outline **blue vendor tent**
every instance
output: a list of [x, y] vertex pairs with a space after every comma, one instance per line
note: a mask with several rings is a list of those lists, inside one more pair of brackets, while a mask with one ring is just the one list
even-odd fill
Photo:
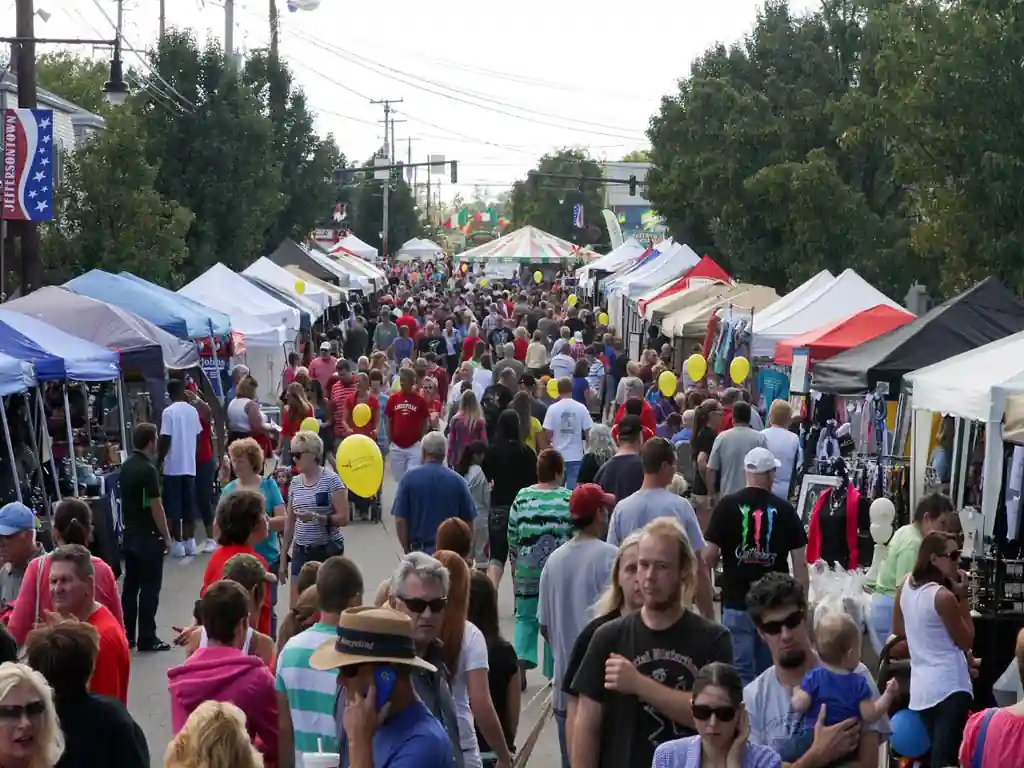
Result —
[[92, 270], [64, 284], [67, 288], [81, 295], [116, 306], [134, 313], [180, 339], [192, 340], [210, 337], [213, 333], [212, 323], [208, 313], [200, 313], [178, 301], [163, 296], [131, 280], [99, 270]]
[[38, 319], [9, 310], [0, 309], [0, 351], [18, 360], [32, 362], [38, 380], [51, 380], [106, 381], [118, 378], [120, 374], [119, 357], [118, 353], [64, 332]]
[[127, 272], [122, 271], [116, 276], [130, 281], [168, 300], [173, 301], [197, 313], [208, 317], [210, 322], [213, 336], [228, 337], [231, 332], [231, 320], [229, 315], [194, 300], [181, 294], [168, 289]]
[[26, 391], [36, 384], [34, 373], [31, 363], [0, 353], [0, 395], [5, 396]]

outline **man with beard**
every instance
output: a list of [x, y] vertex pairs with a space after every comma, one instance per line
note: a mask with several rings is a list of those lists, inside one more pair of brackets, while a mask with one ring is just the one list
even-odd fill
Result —
[[[773, 665], [744, 688], [744, 703], [749, 717], [751, 741], [778, 749], [789, 740], [800, 726], [802, 716], [791, 709], [792, 690], [799, 685], [805, 674], [822, 663], [812, 647], [807, 598], [803, 586], [789, 574], [771, 573], [754, 583], [747, 595], [747, 608], [760, 636], [771, 652]], [[891, 731], [888, 719], [884, 717], [870, 725], [851, 718], [831, 726], [824, 725], [826, 711], [823, 705], [815, 728], [811, 747], [791, 768], [824, 768], [855, 749], [859, 755], [853, 765], [863, 768], [877, 767], [880, 736], [887, 736]], [[880, 694], [865, 664], [859, 664], [855, 672], [865, 678], [874, 699]]]
[[691, 692], [698, 670], [712, 662], [732, 663], [732, 648], [726, 628], [690, 610], [697, 585], [698, 560], [681, 525], [675, 519], [659, 518], [644, 527], [639, 546], [638, 573], [644, 596], [644, 606], [640, 611], [608, 623], [596, 631], [573, 683], [579, 695], [571, 755], [572, 768], [616, 768], [651, 764], [656, 747], [664, 742], [695, 734]]

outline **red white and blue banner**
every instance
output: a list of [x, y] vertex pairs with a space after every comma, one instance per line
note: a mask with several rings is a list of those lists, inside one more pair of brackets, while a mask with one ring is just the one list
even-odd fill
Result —
[[37, 221], [47, 221], [53, 218], [53, 181], [54, 175], [53, 114], [51, 109], [4, 109], [3, 114], [3, 187], [2, 218], [6, 220]]
[[583, 210], [583, 205], [578, 203], [573, 206], [573, 226], [577, 229], [581, 229], [584, 227]]

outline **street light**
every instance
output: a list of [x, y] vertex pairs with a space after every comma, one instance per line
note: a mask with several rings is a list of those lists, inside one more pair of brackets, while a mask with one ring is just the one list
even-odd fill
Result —
[[103, 86], [104, 97], [108, 104], [115, 106], [120, 106], [126, 103], [131, 93], [130, 88], [124, 80], [121, 57], [121, 35], [123, 19], [123, 0], [118, 0], [117, 13], [116, 35], [114, 40], [113, 57], [110, 63], [110, 78]]

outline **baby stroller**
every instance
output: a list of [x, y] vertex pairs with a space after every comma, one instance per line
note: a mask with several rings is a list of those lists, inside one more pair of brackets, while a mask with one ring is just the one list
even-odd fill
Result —
[[[876, 681], [879, 690], [884, 690], [890, 679], [895, 679], [899, 687], [899, 694], [895, 697], [888, 714], [891, 719], [896, 717], [902, 711], [908, 709], [910, 697], [910, 679], [911, 663], [908, 645], [904, 637], [893, 635], [884, 643], [879, 656], [880, 660]], [[879, 764], [891, 768], [930, 768], [929, 754], [916, 758], [899, 755], [888, 741], [882, 746], [883, 756]]]

